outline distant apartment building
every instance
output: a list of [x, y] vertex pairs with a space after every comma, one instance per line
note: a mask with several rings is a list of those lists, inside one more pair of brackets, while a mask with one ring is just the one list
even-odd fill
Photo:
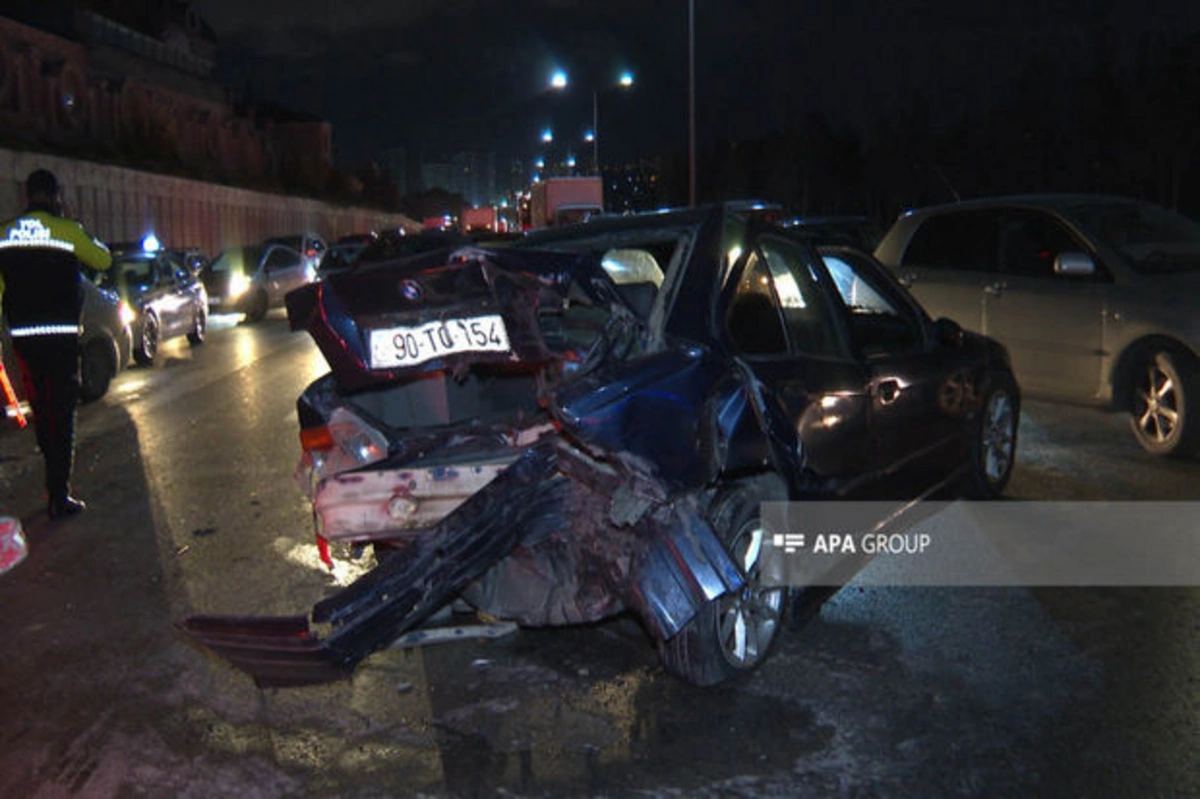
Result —
[[439, 189], [453, 193], [451, 186], [454, 182], [452, 178], [452, 168], [449, 163], [425, 161], [421, 165], [421, 190], [428, 191]]
[[387, 172], [390, 176], [393, 184], [401, 196], [409, 194], [411, 189], [409, 183], [408, 176], [409, 170], [407, 149], [403, 147], [392, 147], [379, 152], [375, 160], [379, 167]]
[[238, 104], [213, 77], [217, 37], [188, 1], [178, 0], [9, 0], [0, 6], [0, 144], [12, 147], [34, 146], [86, 158], [171, 171], [240, 184], [275, 185], [314, 190], [323, 190], [331, 168], [332, 132], [330, 124], [316, 117], [266, 105]]
[[422, 190], [441, 189], [461, 196], [467, 204], [479, 207], [498, 203], [505, 195], [505, 191], [498, 189], [494, 153], [458, 152], [445, 161], [424, 160], [421, 166]]

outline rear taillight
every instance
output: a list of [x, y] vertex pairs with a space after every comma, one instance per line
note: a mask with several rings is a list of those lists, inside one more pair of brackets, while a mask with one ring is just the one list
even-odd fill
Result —
[[308, 453], [314, 450], [328, 450], [333, 448], [336, 444], [328, 426], [323, 425], [318, 427], [307, 428], [300, 431], [300, 438], [301, 448]]
[[308, 473], [301, 482], [312, 486], [321, 479], [341, 472], [371, 464], [385, 459], [388, 454], [388, 444], [385, 436], [355, 414], [344, 408], [334, 409], [326, 424], [302, 428], [300, 432], [300, 443], [304, 453], [300, 466]]

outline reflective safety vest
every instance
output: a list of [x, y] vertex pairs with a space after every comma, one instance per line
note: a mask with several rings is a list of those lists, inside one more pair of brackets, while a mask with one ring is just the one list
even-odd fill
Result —
[[0, 291], [3, 295], [3, 309], [13, 338], [62, 335], [78, 335], [82, 303], [80, 268], [107, 269], [112, 263], [111, 255], [105, 246], [88, 235], [79, 222], [58, 216], [46, 209], [33, 209], [0, 226]]

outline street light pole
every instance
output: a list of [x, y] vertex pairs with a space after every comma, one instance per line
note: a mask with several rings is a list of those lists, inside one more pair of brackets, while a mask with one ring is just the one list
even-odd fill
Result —
[[[601, 169], [599, 157], [598, 104], [599, 88], [594, 87], [591, 91], [592, 97], [593, 124], [591, 129], [586, 135], [585, 140], [592, 143], [594, 170], [597, 175], [601, 174]], [[553, 75], [550, 82], [550, 88], [557, 90], [561, 90], [567, 87], [569, 81], [565, 72], [558, 70]], [[627, 89], [633, 85], [634, 79], [632, 72], [623, 71], [617, 81], [617, 87]]]
[[689, 206], [696, 206], [696, 146], [695, 123], [695, 31], [694, 0], [688, 0], [688, 22], [689, 26], [688, 49], [689, 56], [688, 77], [689, 174]]
[[598, 150], [599, 137], [598, 130], [598, 94], [597, 90], [593, 89], [593, 118], [592, 135], [594, 167], [597, 175], [601, 174]]

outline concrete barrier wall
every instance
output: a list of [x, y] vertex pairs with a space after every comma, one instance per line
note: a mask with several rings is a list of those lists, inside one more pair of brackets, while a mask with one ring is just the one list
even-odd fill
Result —
[[28, 174], [39, 167], [52, 170], [59, 179], [70, 215], [80, 220], [94, 236], [106, 242], [138, 240], [151, 231], [168, 247], [200, 247], [212, 257], [227, 246], [257, 242], [269, 237], [313, 231], [331, 242], [342, 235], [401, 227], [416, 231], [421, 224], [401, 214], [390, 214], [370, 209], [333, 206], [316, 200], [265, 193], [60, 157], [0, 149], [0, 220], [19, 214], [24, 207], [23, 186]]

